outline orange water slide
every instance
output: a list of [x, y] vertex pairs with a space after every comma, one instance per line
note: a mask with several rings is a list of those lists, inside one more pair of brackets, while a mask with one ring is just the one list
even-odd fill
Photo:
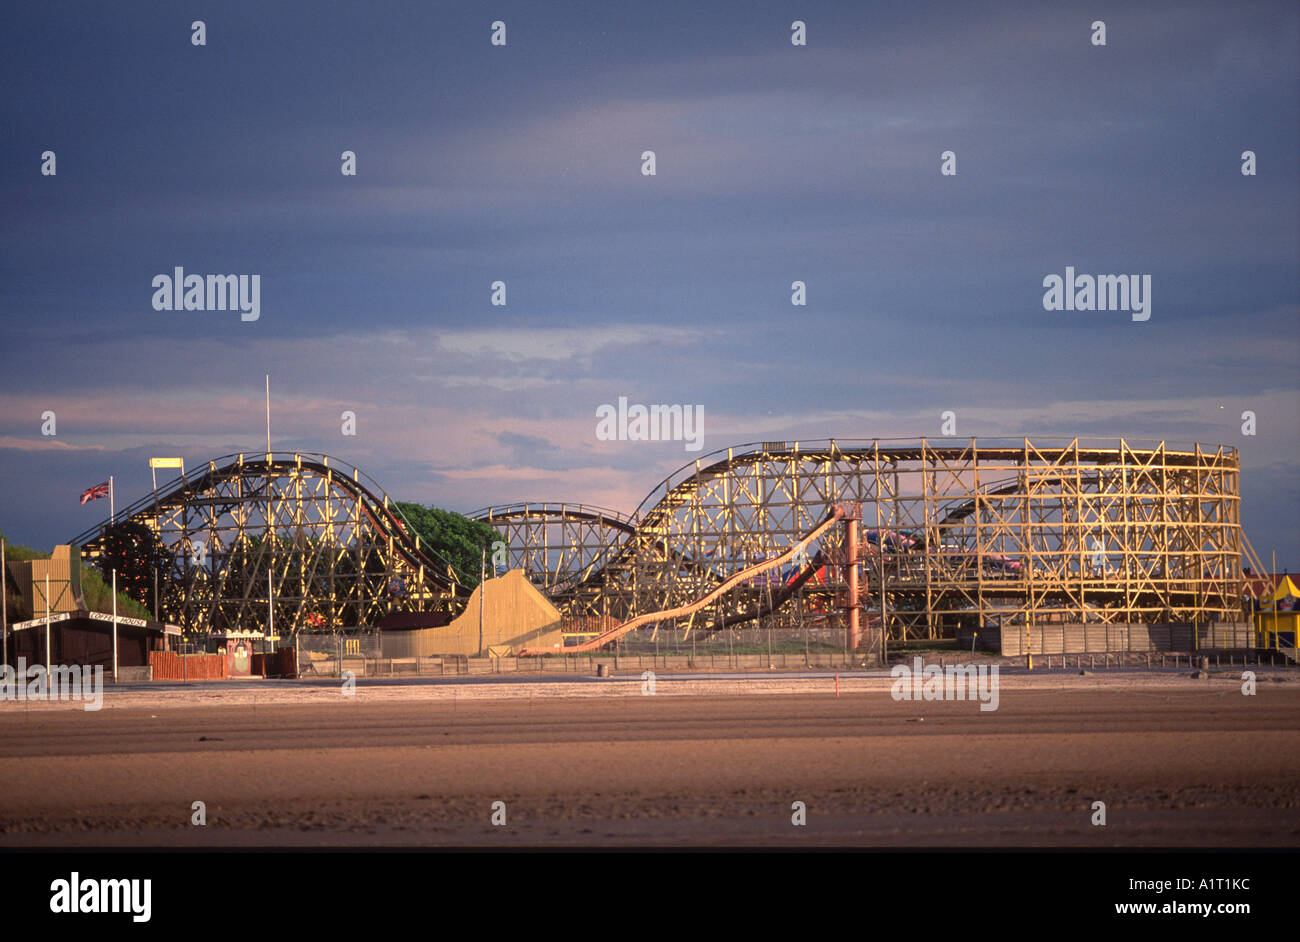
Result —
[[[645, 624], [687, 616], [710, 604], [736, 586], [764, 572], [787, 563], [839, 521], [853, 515], [854, 510], [846, 505], [838, 504], [833, 506], [825, 519], [801, 539], [779, 556], [765, 560], [733, 574], [704, 596], [689, 604], [675, 608], [643, 614], [614, 627], [595, 638], [577, 645], [562, 648], [560, 653], [571, 654], [592, 651]], [[558, 652], [546, 649], [526, 649], [520, 652], [520, 656], [539, 656]]]

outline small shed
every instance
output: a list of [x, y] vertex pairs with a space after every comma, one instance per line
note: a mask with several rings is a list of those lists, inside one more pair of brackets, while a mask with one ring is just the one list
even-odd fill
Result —
[[1300, 588], [1293, 577], [1285, 573], [1277, 576], [1270, 591], [1266, 583], [1254, 595], [1254, 615], [1257, 646], [1268, 649], [1296, 648], [1297, 630], [1300, 625]]
[[[100, 665], [111, 671], [113, 662], [113, 617], [106, 613], [82, 611], [49, 616], [49, 660], [51, 664], [91, 666]], [[119, 615], [117, 622], [117, 650], [119, 667], [142, 667], [150, 665], [149, 652], [167, 650], [170, 642], [180, 637], [180, 627], [155, 621]], [[16, 668], [17, 658], [24, 657], [28, 665], [46, 662], [46, 617], [10, 624], [9, 663]]]

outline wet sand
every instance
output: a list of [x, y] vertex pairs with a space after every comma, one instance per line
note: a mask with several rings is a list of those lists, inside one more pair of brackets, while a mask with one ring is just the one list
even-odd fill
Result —
[[[6, 846], [851, 846], [860, 847], [1133, 846], [1300, 847], [1300, 683], [1262, 683], [1256, 696], [1245, 696], [1229, 677], [1206, 682], [1179, 676], [1099, 684], [1091, 678], [1003, 678], [999, 709], [981, 713], [976, 702], [895, 702], [885, 681], [845, 685], [839, 698], [820, 684], [806, 692], [699, 696], [665, 684], [665, 695], [643, 696], [626, 683], [618, 695], [569, 697], [518, 687], [495, 700], [481, 690], [472, 700], [444, 686], [424, 694], [317, 698], [313, 692], [194, 706], [167, 695], [165, 704], [110, 694], [102, 712], [5, 705], [0, 712], [0, 754], [5, 757], [0, 843]], [[206, 802], [206, 826], [191, 824], [194, 801]], [[1106, 826], [1092, 825], [1094, 801], [1106, 802]], [[792, 825], [793, 802], [804, 802], [807, 825]], [[490, 822], [495, 801], [505, 802], [505, 826]]]

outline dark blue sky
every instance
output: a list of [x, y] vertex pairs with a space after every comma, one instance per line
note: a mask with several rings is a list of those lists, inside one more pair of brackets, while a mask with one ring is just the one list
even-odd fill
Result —
[[[144, 494], [148, 455], [184, 454], [189, 462], [263, 446], [263, 373], [272, 373], [274, 447], [335, 453], [368, 471], [394, 496], [462, 510], [519, 499], [581, 499], [629, 511], [664, 474], [695, 456], [680, 445], [596, 440], [595, 408], [618, 400], [703, 405], [706, 452], [751, 440], [938, 436], [941, 411], [956, 411], [959, 436], [1060, 434], [1224, 443], [1242, 450], [1243, 522], [1257, 550], [1300, 564], [1298, 357], [1300, 353], [1300, 16], [1294, 3], [1200, 4], [829, 4], [453, 4], [409, 3], [35, 4], [9, 11], [0, 44], [0, 201], [0, 525], [11, 539], [48, 546], [94, 524], [106, 507], [76, 505], [81, 489], [115, 474], [122, 504]], [[1123, 312], [1045, 312], [1042, 279], [1070, 264], [1080, 272], [1151, 274], [1152, 319], [1136, 324]], [[249, 324], [230, 312], [154, 312], [150, 279], [179, 265], [192, 273], [260, 274], [262, 318]], [[357, 152], [357, 177], [339, 174], [341, 151]], [[507, 22], [507, 46], [489, 45], [492, 20]], [[790, 45], [792, 20], [807, 22], [808, 46]], [[789, 304], [794, 279], [808, 283], [807, 307]], [[207, 46], [190, 45], [191, 20], [206, 21]], [[342, 410], [357, 413], [357, 437], [340, 435]], [[507, 282], [508, 306], [490, 305], [490, 284]], [[942, 151], [957, 153], [957, 176], [939, 175]], [[1258, 175], [1241, 175], [1241, 151], [1256, 151]], [[39, 434], [44, 410], [58, 415], [57, 437]], [[44, 150], [57, 153], [57, 177], [39, 173]], [[1242, 411], [1257, 413], [1258, 435], [1241, 435]], [[645, 149], [656, 151], [657, 176], [639, 173]], [[1107, 46], [1089, 42], [1095, 19], [1106, 21]]]

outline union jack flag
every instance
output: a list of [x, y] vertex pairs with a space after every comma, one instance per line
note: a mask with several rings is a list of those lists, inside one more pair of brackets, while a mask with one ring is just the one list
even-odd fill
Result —
[[110, 484], [106, 481], [89, 489], [81, 493], [80, 502], [81, 506], [92, 500], [109, 496]]

